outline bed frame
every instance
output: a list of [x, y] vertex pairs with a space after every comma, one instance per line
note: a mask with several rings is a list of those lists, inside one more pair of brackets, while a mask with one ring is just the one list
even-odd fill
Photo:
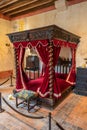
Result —
[[[12, 33], [11, 34], [7, 34], [10, 40], [13, 44], [14, 45], [15, 43], [15, 47], [14, 51], [15, 49], [16, 63], [16, 72], [18, 76], [18, 72], [17, 68], [21, 66], [18, 65], [17, 54], [17, 47], [19, 47], [19, 44], [22, 44], [22, 42], [31, 43], [33, 47], [32, 41], [33, 42], [34, 41], [38, 41], [47, 40], [49, 48], [52, 47], [52, 44], [55, 44], [51, 41], [54, 40], [54, 42], [59, 41], [59, 46], [69, 46], [69, 47], [74, 49], [75, 51], [77, 46], [77, 45], [80, 41], [80, 37], [61, 28], [55, 25], [52, 25], [48, 26], [35, 29], [28, 30], [20, 32]], [[61, 73], [62, 75], [62, 73], [67, 74], [69, 71], [71, 65], [72, 59], [71, 60], [65, 59], [60, 58], [58, 61], [57, 66], [56, 65], [55, 69], [57, 73]], [[49, 98], [51, 106], [53, 106], [54, 102], [54, 100], [51, 96], [51, 91], [52, 87], [50, 90], [50, 98]], [[50, 85], [51, 75], [49, 75], [49, 87]], [[49, 68], [52, 67], [53, 67], [51, 64]], [[16, 78], [17, 80], [19, 79], [17, 78]], [[62, 44], [61, 42], [62, 40]], [[51, 52], [50, 54], [52, 54]]]

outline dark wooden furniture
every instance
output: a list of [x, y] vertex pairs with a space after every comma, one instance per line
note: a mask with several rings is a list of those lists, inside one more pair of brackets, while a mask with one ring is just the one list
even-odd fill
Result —
[[30, 55], [26, 57], [26, 66], [25, 71], [30, 79], [35, 79], [39, 77], [39, 58], [36, 56]]
[[26, 57], [26, 68], [30, 68], [37, 69], [39, 66], [39, 58], [36, 56], [30, 55]]
[[0, 71], [0, 79], [4, 79], [12, 76], [13, 74], [13, 70], [8, 70], [6, 71]]
[[55, 67], [55, 72], [59, 73], [68, 74], [72, 65], [72, 59], [59, 57], [58, 60], [58, 61]]
[[19, 42], [28, 41], [26, 42], [31, 41], [29, 42], [33, 41], [38, 40], [48, 39], [48, 41], [49, 41], [54, 38], [61, 39], [68, 42], [75, 42], [73, 43], [78, 44], [80, 41], [80, 37], [63, 29], [55, 25], [51, 25], [47, 26], [35, 29], [28, 30], [20, 32], [10, 33], [12, 34], [7, 34], [7, 35], [12, 43], [14, 44], [15, 42]]
[[74, 90], [75, 93], [78, 94], [87, 96], [87, 68], [77, 68], [76, 82], [76, 86]]
[[[26, 57], [26, 66], [25, 71], [30, 79], [35, 79], [39, 77], [39, 69], [40, 71], [39, 65], [40, 67], [39, 62], [39, 58], [36, 56], [31, 56], [33, 55]], [[64, 58], [60, 57], [59, 56], [58, 61], [55, 67], [55, 72], [57, 73], [59, 73], [62, 74], [60, 73], [64, 74], [68, 74], [70, 70], [72, 63], [72, 59]]]

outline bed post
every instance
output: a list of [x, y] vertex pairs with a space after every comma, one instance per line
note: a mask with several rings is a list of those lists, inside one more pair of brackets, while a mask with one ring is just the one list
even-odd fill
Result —
[[50, 105], [53, 106], [54, 104], [53, 94], [54, 80], [54, 72], [53, 59], [53, 45], [52, 40], [49, 40], [48, 48], [49, 56], [48, 67], [49, 65], [49, 89], [50, 95], [49, 93], [50, 97]]
[[14, 53], [15, 65], [15, 73], [17, 73], [17, 60], [16, 49], [14, 47]]
[[18, 56], [16, 48], [14, 48], [14, 53], [15, 65], [15, 69], [16, 78], [17, 80], [17, 75], [18, 69], [17, 71], [18, 67]]

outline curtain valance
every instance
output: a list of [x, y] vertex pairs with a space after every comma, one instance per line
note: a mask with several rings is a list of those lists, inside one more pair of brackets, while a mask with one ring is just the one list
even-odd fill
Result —
[[[13, 44], [15, 48], [19, 48], [19, 46], [23, 47], [24, 48], [29, 47], [29, 48], [33, 47], [37, 47], [39, 45], [46, 46], [50, 43], [49, 42], [48, 40], [36, 40], [34, 41], [27, 41], [29, 42], [25, 41], [21, 42], [16, 42]], [[77, 47], [77, 44], [65, 41], [57, 39], [54, 39], [50, 41], [54, 44], [53, 45], [57, 47], [58, 46], [62, 47], [62, 46], [66, 47], [75, 48]]]

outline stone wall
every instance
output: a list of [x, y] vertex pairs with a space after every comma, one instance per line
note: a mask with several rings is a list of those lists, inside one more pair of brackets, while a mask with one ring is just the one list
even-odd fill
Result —
[[1, 19], [0, 20], [0, 73], [1, 71], [12, 70], [14, 65], [13, 66], [14, 61], [13, 63], [14, 60], [13, 55], [13, 47], [8, 38], [6, 35], [6, 34], [11, 32], [11, 25], [10, 27], [11, 23], [10, 25], [11, 22], [7, 20]]

